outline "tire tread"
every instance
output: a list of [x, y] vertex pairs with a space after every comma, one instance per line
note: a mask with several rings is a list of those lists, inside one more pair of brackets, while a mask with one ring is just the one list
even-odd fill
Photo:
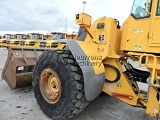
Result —
[[[61, 119], [64, 120], [65, 118], [65, 120], [73, 117], [84, 110], [88, 103], [85, 98], [84, 87], [84, 83], [83, 76], [82, 72], [80, 68], [70, 51], [66, 50], [58, 50], [54, 51], [47, 51], [40, 55], [39, 59], [36, 64], [34, 68], [32, 78], [33, 80], [32, 85], [33, 83], [33, 88], [35, 95], [34, 93], [36, 100], [37, 98], [37, 103], [38, 103], [41, 109], [44, 113], [45, 114], [49, 117], [53, 119], [55, 119], [54, 115], [51, 108], [43, 107], [43, 106], [40, 99], [42, 99], [36, 94], [37, 92], [36, 85], [38, 84], [37, 77], [38, 79], [37, 74], [40, 74], [40, 72], [39, 70], [42, 65], [49, 61], [49, 62], [53, 62], [56, 61], [57, 58], [53, 58], [53, 56], [58, 55], [58, 56], [64, 58], [62, 59], [67, 59], [66, 63], [65, 65], [69, 67], [70, 71], [70, 74], [74, 76], [74, 80], [72, 76], [72, 85], [76, 85], [76, 89], [73, 89], [75, 94], [73, 100], [71, 101], [72, 107], [68, 113], [67, 111], [67, 115], [61, 115]], [[64, 62], [63, 60], [62, 62]], [[46, 110], [47, 108], [47, 112]]]

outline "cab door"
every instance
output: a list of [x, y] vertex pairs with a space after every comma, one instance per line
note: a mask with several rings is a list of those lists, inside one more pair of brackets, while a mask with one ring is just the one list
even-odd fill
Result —
[[122, 29], [122, 36], [121, 49], [123, 50], [130, 51], [134, 51], [145, 52], [149, 43], [149, 37], [148, 37], [151, 30], [152, 16], [152, 4], [153, 0], [134, 0], [134, 1], [131, 13], [127, 20], [124, 23]]
[[153, 7], [154, 9], [153, 10], [153, 14], [152, 18], [151, 27], [149, 39], [150, 39], [149, 46], [160, 46], [160, 0], [155, 0]]

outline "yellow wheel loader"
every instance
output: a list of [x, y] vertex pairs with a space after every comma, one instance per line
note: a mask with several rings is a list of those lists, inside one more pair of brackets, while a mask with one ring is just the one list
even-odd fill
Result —
[[20, 40], [16, 39], [9, 39], [7, 42], [8, 47], [9, 46], [15, 47], [18, 46], [16, 47], [20, 46]]
[[43, 36], [43, 34], [35, 33], [30, 33], [30, 35], [29, 33], [27, 37], [29, 38], [21, 40], [20, 41], [20, 46], [23, 46], [24, 48], [28, 47], [26, 48], [39, 48], [40, 43], [43, 39], [44, 34]]
[[40, 42], [39, 47], [42, 48], [48, 48], [61, 49], [65, 47], [67, 45], [63, 44], [58, 44], [58, 41], [61, 39], [69, 39], [66, 37], [66, 33], [56, 32], [51, 32], [51, 36], [49, 38], [44, 40]]
[[[91, 16], [84, 13], [76, 14], [76, 23], [80, 25], [81, 29], [79, 31], [77, 40], [57, 40], [57, 45], [65, 44], [65, 47], [60, 49], [50, 48], [49, 49], [43, 48], [39, 49], [15, 48], [9, 48], [8, 57], [2, 73], [2, 78], [6, 80], [11, 89], [27, 86], [32, 84], [36, 100], [42, 110], [46, 115], [54, 120], [64, 119], [65, 120], [75, 116], [85, 109], [88, 103], [97, 97], [102, 91], [124, 102], [133, 106], [145, 108], [147, 114], [160, 120], [160, 51], [160, 36], [159, 32], [160, 18], [160, 14], [159, 10], [160, 2], [159, 0], [134, 0], [132, 10], [130, 16], [126, 19], [121, 28], [118, 20], [114, 18], [101, 17], [91, 24]], [[130, 63], [130, 60], [138, 63], [144, 69], [139, 69]], [[148, 90], [143, 90], [140, 83], [144, 83], [148, 85]]]
[[0, 46], [3, 47], [14, 46], [18, 46], [19, 42], [20, 41], [16, 40], [16, 35], [12, 34], [5, 34], [3, 39], [0, 40]]

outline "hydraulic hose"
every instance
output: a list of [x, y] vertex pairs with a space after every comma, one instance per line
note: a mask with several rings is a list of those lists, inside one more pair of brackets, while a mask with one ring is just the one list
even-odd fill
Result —
[[114, 69], [117, 75], [117, 77], [113, 80], [105, 79], [105, 82], [109, 83], [113, 83], [118, 82], [121, 76], [120, 72], [115, 66], [107, 64], [104, 64], [104, 67], [109, 67], [113, 69], [113, 71]]

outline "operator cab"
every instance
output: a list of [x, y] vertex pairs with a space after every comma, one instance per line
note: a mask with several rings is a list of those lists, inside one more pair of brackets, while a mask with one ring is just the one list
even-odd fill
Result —
[[16, 34], [16, 38], [19, 39], [27, 39], [27, 35], [25, 34]]
[[38, 39], [42, 40], [43, 34], [35, 33], [30, 33], [29, 38], [30, 39]]
[[128, 51], [128, 52], [131, 51], [153, 53], [160, 53], [160, 35], [159, 31], [160, 21], [160, 0], [134, 0], [133, 5], [130, 16], [127, 18], [123, 24], [122, 29], [121, 48], [121, 50]]
[[8, 39], [16, 39], [15, 35], [13, 34], [5, 34], [5, 38]]
[[52, 34], [52, 40], [54, 40], [65, 39], [66, 38], [66, 34], [65, 33], [55, 32], [50, 33]]

